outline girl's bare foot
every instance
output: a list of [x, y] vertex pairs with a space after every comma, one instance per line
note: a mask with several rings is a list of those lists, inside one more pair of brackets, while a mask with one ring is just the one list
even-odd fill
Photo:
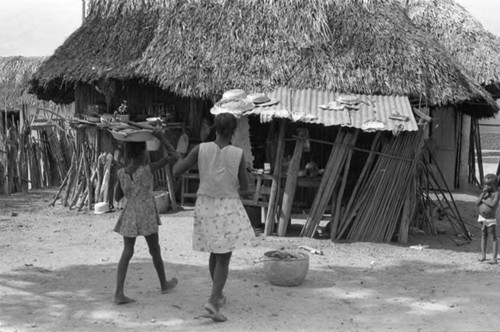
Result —
[[222, 294], [221, 298], [218, 299], [217, 304], [217, 305], [219, 308], [224, 306], [227, 300], [227, 298], [223, 295]]
[[178, 283], [178, 280], [176, 278], [172, 278], [169, 282], [168, 280], [166, 287], [161, 291], [162, 294], [166, 294], [170, 292], [173, 288], [175, 288]]
[[498, 263], [498, 261], [496, 260], [494, 260], [488, 263], [491, 265], [497, 265]]
[[209, 313], [208, 317], [212, 319], [213, 321], [218, 322], [223, 322], [227, 321], [227, 317], [222, 314], [216, 306], [209, 302], [208, 302], [204, 305], [204, 309]]
[[487, 260], [486, 257], [483, 257], [477, 260], [480, 262], [483, 262]]
[[114, 303], [118, 305], [129, 304], [127, 303], [132, 303], [136, 302], [136, 300], [129, 298], [124, 295], [115, 295], [114, 299]]

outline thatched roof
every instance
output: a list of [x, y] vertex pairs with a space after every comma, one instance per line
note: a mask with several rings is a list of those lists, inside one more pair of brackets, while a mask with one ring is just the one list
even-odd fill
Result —
[[[62, 95], [66, 91], [73, 91], [76, 82], [89, 83], [108, 78], [123, 80], [135, 78], [134, 71], [128, 66], [134, 61], [139, 59], [152, 38], [158, 21], [158, 7], [159, 1], [151, 0], [132, 1], [128, 0], [91, 0], [89, 4], [89, 12], [83, 25], [73, 33], [37, 71], [33, 85], [33, 91], [43, 98], [54, 98], [54, 93], [60, 90]], [[72, 96], [67, 97], [71, 102]]]
[[70, 91], [76, 82], [91, 82], [101, 79], [143, 79], [183, 96], [216, 99], [225, 89], [242, 88], [250, 91], [261, 90], [272, 90], [283, 86], [302, 89], [308, 88], [360, 94], [407, 95], [434, 105], [459, 104], [468, 102], [483, 104], [485, 112], [479, 111], [481, 116], [490, 115], [499, 108], [484, 90], [465, 73], [457, 62], [442, 46], [413, 24], [397, 0], [284, 0], [278, 1], [240, 0], [91, 0], [90, 12], [83, 26], [72, 34], [38, 70], [33, 85], [38, 96], [53, 99], [57, 91]]
[[424, 30], [441, 43], [465, 68], [477, 83], [485, 85], [500, 84], [500, 38], [487, 31], [480, 22], [476, 19], [464, 8], [453, 0], [400, 0], [412, 21], [420, 28]]
[[27, 103], [36, 103], [36, 99], [35, 96], [28, 94], [29, 82], [33, 74], [40, 65], [46, 58], [42, 57], [28, 57], [14, 56], [12, 57], [0, 57], [0, 109], [4, 109], [5, 107], [12, 108], [18, 107], [22, 102]]
[[162, 87], [185, 96], [209, 97], [221, 94], [224, 90], [237, 87], [249, 90], [271, 90], [280, 86], [302, 89], [308, 88], [364, 94], [403, 95], [420, 98], [433, 105], [457, 104], [469, 101], [488, 104], [491, 109], [496, 109], [486, 92], [471, 80], [442, 46], [413, 24], [397, 1], [365, 0], [260, 1], [256, 0], [225, 1], [217, 0], [192, 1], [170, 0], [161, 18], [158, 30], [146, 51], [137, 71], [140, 75], [151, 78]]

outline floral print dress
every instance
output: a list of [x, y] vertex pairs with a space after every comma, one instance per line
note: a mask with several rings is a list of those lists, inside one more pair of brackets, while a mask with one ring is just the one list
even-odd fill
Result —
[[255, 238], [255, 234], [248, 216], [239, 196], [238, 190], [239, 182], [238, 177], [239, 167], [243, 153], [241, 149], [231, 146], [220, 148], [213, 142], [200, 144], [198, 159], [200, 174], [200, 185], [197, 195], [194, 216], [193, 239], [193, 250], [214, 253], [227, 253], [244, 246], [251, 245]]
[[132, 174], [126, 173], [124, 168], [118, 170], [117, 175], [122, 189], [127, 200], [125, 207], [120, 216], [114, 229], [118, 233], [125, 237], [136, 237], [140, 235], [147, 236], [158, 232], [158, 225], [161, 225], [160, 219], [156, 207], [153, 191], [153, 176], [150, 165], [142, 165]]

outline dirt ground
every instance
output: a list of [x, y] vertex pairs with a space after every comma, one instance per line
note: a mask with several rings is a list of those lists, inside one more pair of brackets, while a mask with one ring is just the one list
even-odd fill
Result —
[[[207, 268], [208, 255], [191, 250], [192, 210], [188, 209], [174, 214], [161, 214], [160, 239], [168, 277], [176, 276], [179, 280], [179, 286], [170, 294], [160, 295], [159, 285], [144, 239], [137, 240], [135, 255], [129, 268], [126, 286], [127, 295], [138, 300], [133, 304], [118, 306], [112, 303], [117, 262], [122, 248], [121, 236], [111, 231], [119, 212], [96, 215], [92, 213], [71, 211], [57, 203], [55, 207], [48, 207], [56, 190], [52, 189], [0, 197], [0, 331], [290, 331], [500, 331], [499, 303], [500, 299], [500, 267], [478, 262], [480, 234], [474, 223], [476, 213], [473, 201], [477, 192], [455, 194], [462, 217], [470, 222], [469, 230], [476, 235], [472, 243], [459, 246], [451, 239], [458, 239], [445, 222], [438, 226], [447, 233], [437, 236], [412, 232], [409, 244], [335, 243], [327, 240], [287, 237], [261, 237], [254, 247], [242, 249], [234, 253], [228, 282], [225, 291], [228, 300], [223, 312], [230, 318], [226, 323], [216, 323], [200, 316], [204, 313], [202, 306], [209, 295], [210, 283]], [[302, 286], [287, 288], [270, 285], [263, 272], [261, 258], [266, 251], [279, 248], [296, 249], [301, 244], [324, 251], [324, 255], [310, 255], [310, 269]]]

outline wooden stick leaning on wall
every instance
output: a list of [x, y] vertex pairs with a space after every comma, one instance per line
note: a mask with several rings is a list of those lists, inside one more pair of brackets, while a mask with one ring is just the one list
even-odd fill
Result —
[[331, 199], [337, 181], [339, 177], [340, 171], [345, 164], [347, 155], [356, 142], [358, 133], [357, 131], [353, 133], [342, 128], [341, 127], [335, 142], [340, 144], [334, 146], [331, 153], [323, 174], [320, 185], [314, 199], [309, 216], [301, 232], [301, 236], [313, 237], [326, 208]]
[[[73, 169], [75, 166], [75, 162], [72, 162], [68, 171], [63, 181], [58, 190], [58, 191], [54, 197], [53, 201], [48, 205], [50, 206], [54, 206], [56, 201], [59, 199], [59, 195], [60, 195], [64, 187], [68, 184], [70, 176], [73, 171]], [[72, 157], [72, 161], [74, 158], [75, 157]]]
[[109, 200], [109, 195], [111, 175], [113, 160], [113, 155], [109, 152], [106, 157], [106, 162], [104, 168], [104, 173], [103, 180], [101, 188], [101, 191], [99, 195], [99, 202], [108, 202]]
[[85, 177], [87, 184], [88, 201], [87, 208], [88, 206], [88, 211], [92, 211], [93, 192], [92, 183], [90, 173], [90, 164], [89, 159], [87, 155], [87, 149], [85, 145], [83, 148], [84, 167], [84, 171]]
[[376, 133], [370, 149], [369, 154], [364, 166], [352, 192], [349, 200], [344, 212], [341, 217], [339, 221], [339, 228], [337, 228], [336, 239], [340, 239], [349, 226], [350, 222], [354, 217], [355, 211], [350, 212], [357, 197], [359, 190], [363, 185], [369, 173], [370, 168], [371, 169], [376, 156], [377, 156], [375, 152], [380, 142], [381, 133], [380, 131]]
[[294, 151], [287, 173], [287, 177], [280, 212], [277, 235], [280, 236], [285, 236], [290, 221], [290, 217], [297, 184], [299, 170], [306, 137], [307, 135], [307, 129], [299, 128], [298, 139], [297, 139]]
[[[330, 154], [329, 158], [325, 167], [324, 172], [321, 179], [320, 185], [316, 193], [314, 200], [310, 209], [310, 212], [305, 224], [301, 231], [300, 237], [301, 236], [313, 237], [318, 221], [315, 214], [318, 209], [320, 197], [324, 195], [325, 189], [327, 186], [331, 186], [332, 194], [335, 187], [336, 182], [338, 175], [333, 172], [335, 165], [335, 163], [339, 161], [338, 155], [338, 151], [341, 146], [340, 143], [342, 143], [345, 136], [345, 132], [341, 127], [336, 136], [335, 143], [339, 143], [339, 145], [333, 145]], [[328, 180], [335, 180], [329, 183]]]
[[269, 202], [264, 231], [265, 235], [270, 235], [273, 233], [275, 220], [277, 203], [279, 195], [280, 184], [281, 180], [282, 162], [284, 154], [285, 145], [284, 138], [287, 125], [288, 121], [285, 119], [280, 119], [280, 125], [277, 151], [275, 164], [274, 166], [273, 179], [271, 189]]
[[177, 212], [178, 208], [175, 195], [175, 187], [173, 181], [173, 176], [172, 172], [171, 167], [168, 163], [164, 168], [164, 171], [166, 175], [167, 181], [167, 186], [169, 194], [171, 204], [171, 208], [173, 212]]
[[[352, 159], [353, 151], [352, 149], [349, 149], [346, 162], [344, 166], [344, 170], [338, 194], [336, 198], [335, 207], [335, 211], [331, 211], [333, 218], [333, 224], [331, 224], [331, 231], [330, 236], [331, 240], [335, 240], [336, 231], [340, 222], [340, 218], [342, 211], [342, 201], [345, 190], [347, 183], [350, 165]], [[356, 130], [354, 141], [359, 134], [359, 129]]]
[[76, 189], [75, 186], [77, 185], [78, 177], [80, 171], [83, 166], [83, 156], [77, 153], [79, 152], [75, 149], [73, 152], [75, 166], [70, 173], [70, 176], [64, 197], [62, 201], [63, 206], [68, 206], [68, 200], [72, 201], [73, 194]]

